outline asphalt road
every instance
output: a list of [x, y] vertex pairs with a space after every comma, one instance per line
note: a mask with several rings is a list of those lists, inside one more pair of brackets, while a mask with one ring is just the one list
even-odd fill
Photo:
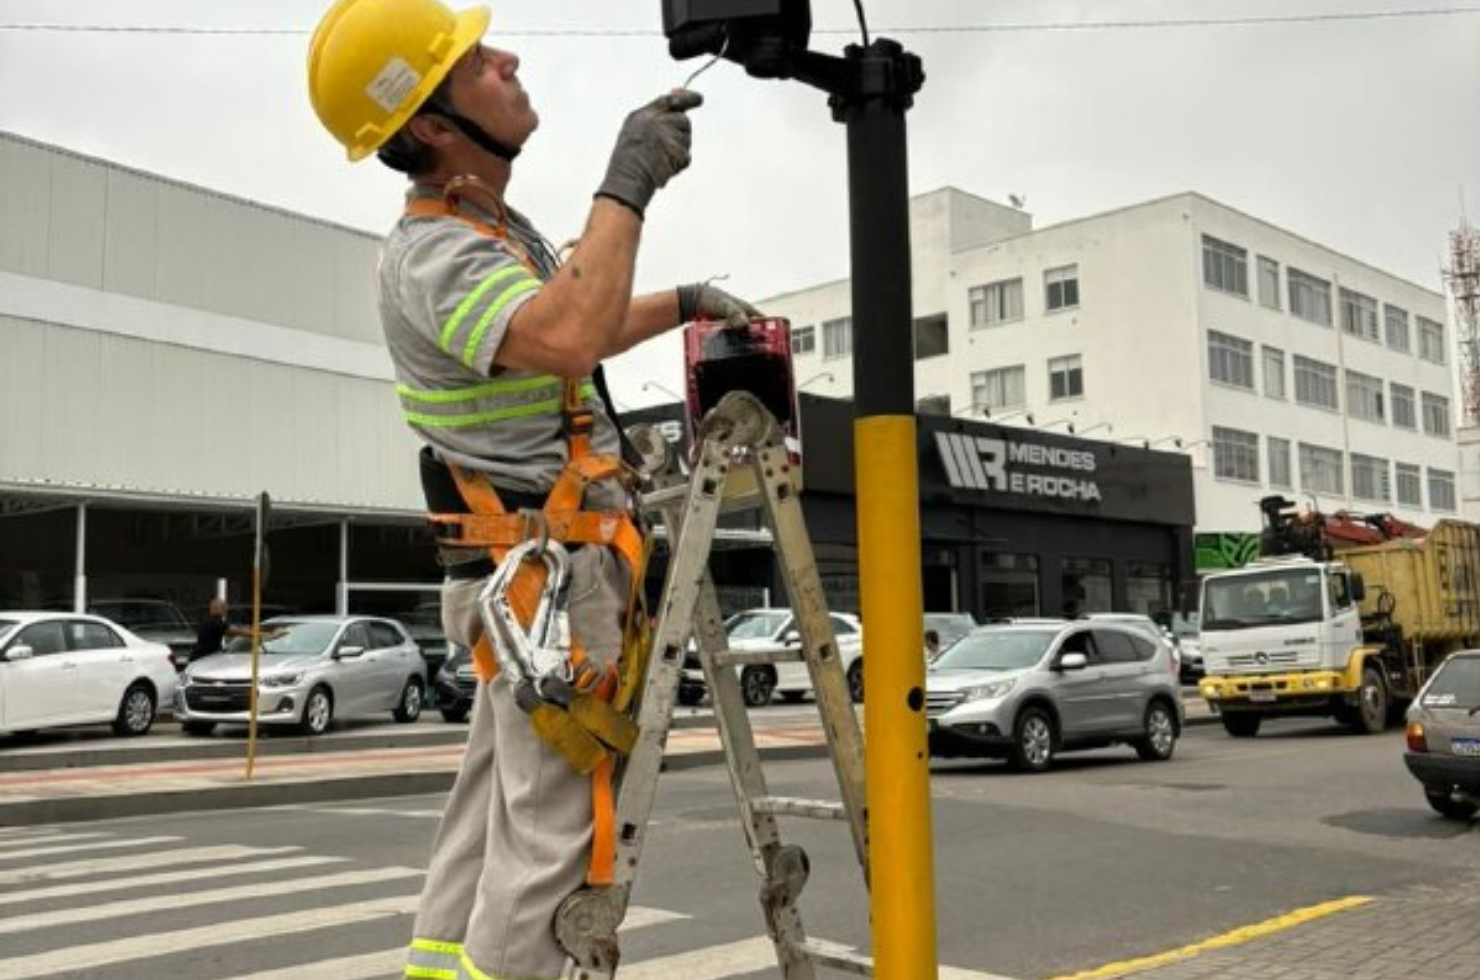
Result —
[[[944, 965], [1022, 979], [1050, 977], [1176, 947], [1313, 903], [1355, 894], [1378, 895], [1420, 881], [1476, 881], [1480, 863], [1470, 829], [1432, 816], [1401, 763], [1402, 733], [1361, 739], [1324, 723], [1288, 722], [1253, 741], [1230, 740], [1215, 726], [1191, 731], [1169, 764], [1143, 764], [1124, 748], [1067, 757], [1047, 776], [1020, 776], [995, 763], [937, 762], [933, 782], [940, 960]], [[289, 977], [393, 978], [441, 798], [415, 798], [136, 819], [0, 832], [0, 980], [60, 976], [72, 980], [285, 980]], [[718, 767], [666, 774], [637, 892], [640, 924], [626, 934], [624, 977], [774, 977], [753, 939], [761, 930], [754, 877], [734, 815], [727, 775]], [[866, 900], [842, 825], [787, 822], [787, 836], [809, 849], [815, 873], [802, 902], [805, 920], [814, 936], [866, 945]], [[831, 770], [822, 760], [770, 765], [773, 790], [786, 794], [825, 796]]]

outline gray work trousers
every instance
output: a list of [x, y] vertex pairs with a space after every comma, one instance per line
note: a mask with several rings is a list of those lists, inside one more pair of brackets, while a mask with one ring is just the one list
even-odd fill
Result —
[[[536, 736], [528, 717], [514, 703], [510, 686], [502, 676], [477, 688], [467, 750], [440, 824], [416, 920], [406, 977], [454, 976], [459, 980], [559, 980], [567, 958], [554, 936], [554, 916], [561, 902], [583, 884], [589, 864], [593, 815], [590, 778], [575, 771]], [[592, 657], [609, 664], [620, 654], [631, 575], [610, 549], [587, 545], [571, 553], [570, 631]], [[449, 641], [471, 647], [483, 632], [475, 601], [486, 580], [449, 581], [443, 588], [443, 621]]]

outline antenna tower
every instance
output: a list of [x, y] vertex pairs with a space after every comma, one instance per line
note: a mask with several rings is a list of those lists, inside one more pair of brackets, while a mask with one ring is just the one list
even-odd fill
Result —
[[1465, 219], [1459, 228], [1450, 234], [1450, 265], [1444, 275], [1454, 302], [1456, 327], [1462, 361], [1462, 395], [1465, 422], [1470, 425], [1480, 424], [1480, 234]]

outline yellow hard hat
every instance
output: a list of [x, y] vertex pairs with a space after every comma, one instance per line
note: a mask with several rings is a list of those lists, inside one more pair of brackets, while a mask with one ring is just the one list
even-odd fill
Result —
[[310, 99], [321, 122], [347, 150], [351, 162], [365, 158], [391, 138], [444, 79], [454, 64], [481, 39], [489, 23], [489, 11], [482, 7], [456, 12], [437, 0], [338, 0], [322, 19], [311, 41], [308, 66]]

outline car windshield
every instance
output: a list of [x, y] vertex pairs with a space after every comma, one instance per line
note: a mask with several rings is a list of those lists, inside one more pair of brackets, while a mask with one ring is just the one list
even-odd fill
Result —
[[[327, 651], [339, 629], [340, 623], [331, 621], [267, 623], [263, 625], [262, 652], [267, 655], [317, 655]], [[232, 639], [226, 648], [227, 653], [250, 653], [251, 641], [249, 637], [238, 637]]]
[[12, 620], [0, 620], [0, 640], [3, 640], [15, 627], [19, 625], [18, 621]]
[[726, 625], [727, 635], [732, 639], [763, 639], [772, 637], [791, 616], [787, 612], [748, 612], [734, 615]]
[[926, 630], [933, 630], [937, 632], [944, 646], [952, 641], [974, 629], [977, 625], [970, 615], [962, 613], [925, 613], [924, 618], [924, 626]]
[[1276, 623], [1319, 622], [1323, 616], [1322, 602], [1323, 582], [1320, 570], [1313, 568], [1273, 569], [1255, 574], [1210, 577], [1205, 582], [1201, 621], [1202, 631], [1251, 628]]
[[1448, 660], [1434, 677], [1423, 695], [1422, 703], [1424, 707], [1446, 707], [1468, 709], [1480, 708], [1480, 657], [1458, 657]]
[[100, 602], [91, 604], [88, 610], [94, 614], [105, 617], [131, 630], [150, 629], [174, 629], [189, 630], [190, 626], [182, 614], [175, 606], [165, 603], [120, 601], [122, 602]]
[[987, 629], [967, 634], [948, 649], [934, 662], [934, 669], [974, 669], [1003, 671], [1028, 668], [1038, 663], [1047, 651], [1058, 634], [1056, 630]]

